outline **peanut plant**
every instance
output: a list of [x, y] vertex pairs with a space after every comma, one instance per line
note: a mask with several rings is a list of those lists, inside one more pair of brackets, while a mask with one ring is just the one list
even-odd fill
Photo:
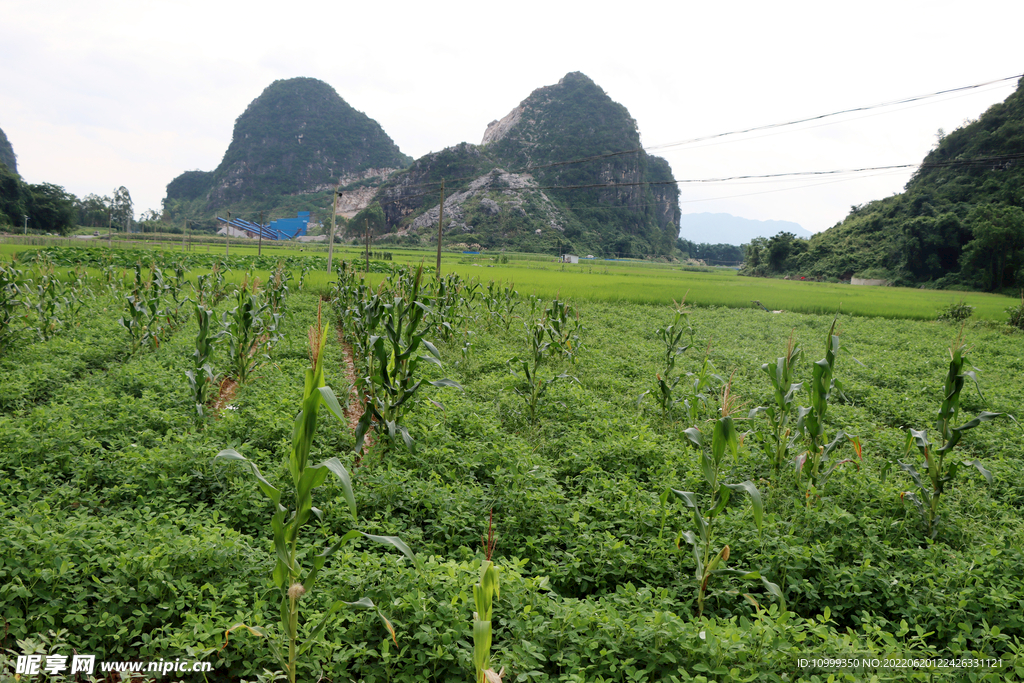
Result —
[[271, 651], [291, 683], [297, 681], [298, 659], [309, 651], [332, 616], [346, 607], [375, 610], [393, 639], [397, 639], [394, 628], [369, 598], [365, 597], [353, 602], [337, 601], [330, 606], [316, 625], [309, 629], [304, 639], [300, 640], [300, 605], [303, 597], [313, 591], [318, 574], [328, 559], [343, 546], [360, 537], [390, 546], [402, 552], [419, 569], [418, 559], [401, 539], [391, 536], [375, 536], [351, 529], [335, 543], [312, 557], [308, 566], [303, 567], [302, 560], [311, 556], [305, 549], [300, 550], [300, 530], [312, 516], [322, 517], [322, 512], [313, 506], [312, 494], [332, 473], [336, 476], [353, 521], [357, 520], [355, 500], [349, 473], [335, 456], [315, 465], [309, 465], [308, 460], [321, 406], [340, 420], [345, 421], [342, 409], [334, 392], [325, 382], [323, 368], [323, 353], [330, 328], [320, 320], [319, 310], [317, 324], [309, 328], [310, 366], [306, 369], [301, 408], [296, 418], [287, 466], [295, 502], [286, 507], [281, 491], [263, 476], [256, 464], [231, 448], [220, 451], [214, 461], [241, 462], [250, 469], [260, 490], [273, 503], [274, 511], [271, 521], [276, 558], [271, 580], [279, 592], [281, 603], [280, 633], [277, 637], [268, 629], [238, 623], [227, 629], [227, 634], [242, 627], [253, 634], [266, 638]]
[[[714, 423], [710, 452], [705, 448], [703, 436], [698, 428], [692, 427], [684, 431], [688, 440], [699, 452], [701, 473], [709, 486], [710, 495], [706, 505], [702, 505], [696, 492], [669, 489], [691, 511], [694, 531], [686, 530], [680, 534], [677, 545], [684, 541], [690, 546], [695, 560], [695, 576], [697, 580], [697, 617], [703, 616], [710, 578], [734, 576], [747, 580], [761, 580], [767, 591], [781, 601], [783, 597], [779, 587], [761, 576], [759, 572], [728, 568], [725, 563], [730, 558], [730, 546], [726, 544], [717, 550], [714, 529], [716, 518], [725, 511], [733, 493], [747, 493], [752, 500], [754, 524], [758, 531], [762, 529], [763, 505], [759, 490], [748, 480], [735, 485], [722, 482], [723, 461], [727, 452], [732, 454], [734, 462], [738, 459], [739, 436], [732, 416], [733, 400], [728, 383], [723, 390], [720, 416]], [[667, 490], [662, 496], [662, 505], [667, 504], [668, 494]]]
[[962, 466], [972, 466], [978, 470], [988, 483], [992, 484], [992, 474], [978, 460], [962, 460], [953, 456], [953, 450], [965, 432], [1004, 414], [984, 411], [972, 420], [958, 426], [953, 426], [958, 419], [960, 408], [960, 397], [966, 379], [970, 379], [980, 391], [974, 371], [964, 369], [968, 364], [967, 357], [968, 349], [959, 336], [950, 346], [950, 361], [943, 389], [943, 398], [935, 425], [940, 441], [936, 444], [928, 439], [927, 430], [908, 429], [905, 454], [909, 456], [916, 447], [924, 459], [923, 474], [911, 463], [898, 462], [899, 467], [911, 477], [917, 492], [905, 492], [900, 496], [911, 501], [921, 514], [923, 527], [929, 538], [936, 539], [940, 524], [939, 501], [947, 486], [952, 484]]

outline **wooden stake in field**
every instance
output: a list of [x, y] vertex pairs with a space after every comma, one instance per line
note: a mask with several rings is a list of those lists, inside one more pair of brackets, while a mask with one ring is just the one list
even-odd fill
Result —
[[436, 272], [435, 274], [437, 278], [441, 278], [441, 247], [442, 237], [443, 215], [444, 193], [444, 179], [442, 179], [441, 186], [441, 196], [439, 208], [438, 238], [436, 262]]
[[228, 222], [225, 228], [226, 246], [226, 257], [229, 257], [229, 245], [230, 237], [231, 217], [231, 213], [229, 210], [227, 213], [228, 218]]
[[262, 237], [262, 233], [264, 228], [263, 224], [264, 218], [264, 213], [265, 212], [261, 211], [260, 216], [260, 225], [259, 238], [258, 253], [258, 257], [261, 256]]
[[337, 187], [335, 188], [332, 215], [332, 220], [329, 238], [329, 246], [327, 268], [328, 276], [332, 271], [333, 244], [336, 226], [336, 218], [338, 202], [341, 195], [342, 194]]

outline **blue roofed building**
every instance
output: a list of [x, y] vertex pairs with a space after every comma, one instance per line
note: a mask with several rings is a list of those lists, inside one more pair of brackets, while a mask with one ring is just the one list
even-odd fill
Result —
[[297, 212], [297, 217], [273, 220], [267, 226], [237, 218], [230, 220], [217, 216], [218, 221], [226, 225], [218, 231], [218, 234], [229, 234], [235, 236], [244, 236], [256, 239], [262, 235], [262, 239], [279, 240], [289, 240], [306, 235], [310, 218], [310, 211]]

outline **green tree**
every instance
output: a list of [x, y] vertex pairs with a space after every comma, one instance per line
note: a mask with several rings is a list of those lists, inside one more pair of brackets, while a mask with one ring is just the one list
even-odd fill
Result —
[[1024, 283], [1015, 283], [1015, 273], [1021, 265], [1024, 247], [1024, 210], [1018, 207], [987, 204], [974, 207], [967, 216], [966, 223], [971, 229], [974, 239], [968, 243], [961, 258], [965, 275], [972, 278], [988, 291], [998, 291], [1007, 286]]
[[381, 235], [387, 232], [387, 224], [384, 213], [380, 204], [375, 202], [358, 213], [348, 224], [349, 231], [352, 236], [360, 236], [364, 235], [368, 227], [372, 235]]
[[7, 225], [16, 226], [22, 223], [22, 216], [28, 214], [29, 200], [29, 194], [19, 175], [4, 164], [0, 164], [0, 225]]
[[62, 234], [68, 233], [73, 227], [75, 223], [77, 198], [62, 187], [48, 183], [28, 185], [29, 201], [29, 223], [34, 229]]
[[106, 227], [108, 224], [111, 198], [106, 196], [99, 196], [95, 194], [88, 194], [84, 198], [76, 200], [77, 222], [79, 226], [94, 227]]
[[117, 226], [122, 227], [126, 232], [130, 232], [132, 221], [134, 216], [132, 199], [129, 192], [126, 187], [122, 186], [115, 191], [112, 202], [112, 223]]

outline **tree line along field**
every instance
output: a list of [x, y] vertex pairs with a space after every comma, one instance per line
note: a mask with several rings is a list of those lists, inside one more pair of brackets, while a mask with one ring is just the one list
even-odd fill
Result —
[[[342, 482], [331, 475], [311, 495], [322, 516], [303, 525], [298, 561], [306, 565], [350, 530], [403, 539], [416, 559], [371, 540], [350, 541], [330, 557], [301, 603], [300, 632], [306, 634], [335, 603], [368, 597], [395, 628], [395, 639], [373, 610], [340, 609], [297, 662], [298, 680], [431, 681], [474, 678], [473, 597], [491, 521], [501, 590], [493, 605], [491, 663], [508, 681], [808, 680], [1018, 680], [1024, 677], [1021, 429], [1004, 415], [967, 430], [947, 457], [966, 463], [944, 489], [932, 524], [912, 502], [926, 495], [900, 463], [924, 472], [923, 457], [906, 435], [923, 429], [936, 443], [952, 344], [962, 333], [981, 391], [968, 379], [960, 394], [958, 425], [986, 412], [1018, 414], [1024, 396], [1024, 338], [994, 327], [839, 315], [832, 376], [842, 387], [828, 393], [822, 425], [828, 439], [846, 433], [824, 464], [850, 460], [813, 484], [791, 464], [808, 448], [798, 439], [780, 467], [769, 417], [751, 412], [775, 400], [768, 372], [792, 341], [804, 354], [792, 369], [794, 410], [811, 404], [815, 362], [828, 357], [833, 316], [712, 307], [689, 308], [585, 298], [571, 284], [590, 276], [538, 269], [537, 297], [525, 287], [448, 278], [442, 292], [426, 272], [418, 298], [428, 310], [418, 328], [443, 362], [418, 364], [414, 378], [460, 385], [435, 388], [425, 381], [394, 418], [415, 443], [407, 448], [401, 430], [374, 429], [362, 454], [352, 424], [321, 411], [309, 453], [310, 463], [336, 457], [351, 475], [355, 519]], [[6, 631], [0, 680], [12, 679], [16, 654], [88, 652], [106, 659], [194, 658], [215, 663], [208, 680], [256, 680], [264, 670], [282, 669], [263, 638], [235, 625], [242, 623], [280, 634], [281, 597], [274, 585], [273, 507], [243, 465], [213, 459], [230, 448], [257, 465], [268, 484], [291, 494], [288, 464], [318, 306], [330, 328], [323, 354], [324, 379], [343, 403], [350, 394], [343, 343], [356, 350], [355, 377], [364, 374], [375, 345], [365, 333], [369, 298], [378, 290], [389, 305], [412, 298], [410, 270], [379, 262], [366, 290], [346, 271], [334, 285], [311, 278], [299, 289], [302, 261], [294, 261], [274, 332], [257, 341], [250, 378], [224, 408], [210, 397], [200, 418], [186, 371], [195, 369], [199, 325], [186, 304], [177, 318], [169, 311], [196, 291], [187, 283], [173, 296], [173, 257], [158, 265], [165, 285], [158, 343], [136, 340], [125, 324], [128, 297], [140, 292], [132, 266], [92, 267], [79, 276], [82, 308], [46, 335], [22, 317], [0, 361], [0, 503], [5, 538], [0, 563], [0, 603]], [[799, 666], [800, 658], [964, 659], [984, 665], [836, 671]], [[672, 489], [694, 495], [718, 569], [740, 569], [743, 575], [711, 574], [702, 592], [690, 538], [699, 538], [696, 515]], [[29, 305], [46, 270], [65, 275], [59, 249], [40, 265], [19, 254]], [[237, 287], [252, 281], [242, 262], [223, 281], [213, 321], [239, 307]], [[706, 481], [710, 465], [727, 485], [749, 482], [759, 495], [737, 491], [716, 511], [706, 504], [721, 492]], [[213, 305], [209, 268], [195, 262], [183, 275]], [[224, 339], [208, 357], [215, 375], [231, 375], [230, 343]], [[714, 437], [728, 415], [736, 428], [735, 450]], [[384, 349], [383, 368], [394, 378], [401, 350]], [[153, 288], [153, 268], [143, 264], [139, 276]], [[266, 283], [273, 264], [252, 272]], [[381, 384], [371, 390], [391, 409]], [[542, 384], [539, 396], [523, 373]], [[519, 269], [517, 284], [535, 271]]]

